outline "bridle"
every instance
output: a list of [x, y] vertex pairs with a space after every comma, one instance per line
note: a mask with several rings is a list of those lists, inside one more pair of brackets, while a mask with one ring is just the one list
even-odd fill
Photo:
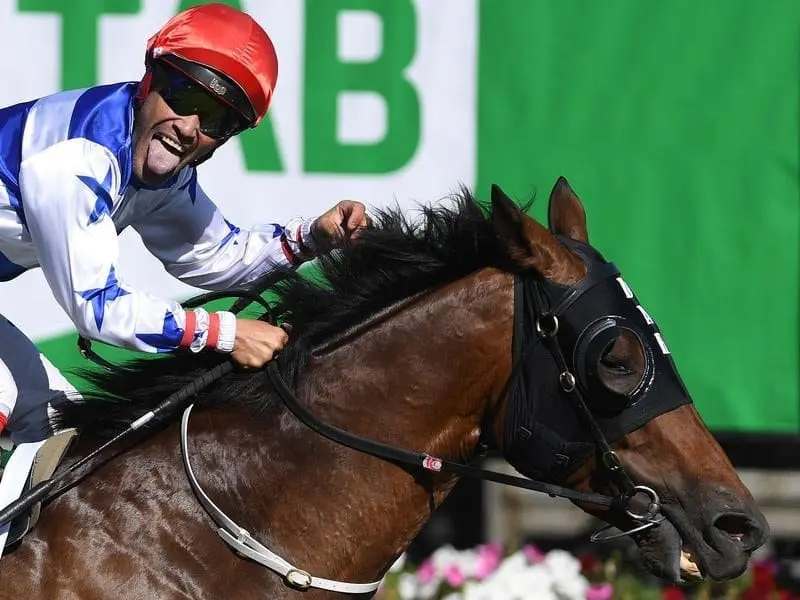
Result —
[[[508, 391], [512, 390], [535, 361], [535, 350], [543, 346], [550, 354], [557, 368], [558, 387], [580, 421], [589, 431], [592, 444], [571, 444], [560, 439], [555, 443], [549, 440], [555, 459], [539, 471], [541, 477], [560, 469], [557, 479], [562, 480], [593, 453], [598, 463], [619, 491], [606, 506], [622, 512], [635, 523], [631, 528], [617, 533], [606, 533], [612, 526], [606, 525], [589, 537], [592, 542], [608, 541], [637, 533], [655, 526], [664, 520], [659, 495], [651, 487], [635, 484], [612, 447], [589, 404], [576, 375], [577, 366], [573, 360], [571, 365], [559, 336], [563, 321], [569, 316], [570, 308], [583, 297], [591, 293], [596, 286], [618, 277], [620, 273], [613, 263], [605, 262], [590, 269], [583, 279], [565, 290], [556, 305], [550, 305], [551, 298], [542, 279], [533, 275], [515, 277], [514, 366], [506, 386]], [[525, 452], [518, 447], [532, 444], [529, 454], [543, 450], [535, 437], [537, 430], [535, 399], [528, 397], [519, 397], [515, 399], [512, 394], [505, 423], [505, 441], [509, 447], [505, 457], [522, 472], [525, 473]], [[640, 511], [632, 508], [633, 499], [641, 495], [647, 499], [646, 510]], [[575, 456], [570, 456], [570, 446], [574, 451]], [[522, 455], [515, 461], [517, 451]], [[556, 492], [555, 496], [568, 497]]]
[[[631, 529], [609, 534], [607, 525], [590, 536], [592, 542], [607, 541], [653, 528], [665, 519], [658, 494], [651, 487], [635, 484], [611, 445], [614, 437], [621, 437], [656, 416], [690, 401], [686, 395], [660, 393], [656, 375], [670, 369], [677, 376], [667, 350], [659, 357], [650, 351], [647, 379], [613, 416], [599, 416], [586, 395], [587, 384], [575, 357], [585, 357], [585, 348], [608, 337], [609, 329], [621, 321], [627, 327], [649, 327], [658, 335], [654, 324], [619, 277], [619, 271], [589, 246], [564, 239], [560, 240], [579, 254], [589, 266], [585, 277], [571, 287], [559, 286], [532, 274], [515, 274], [514, 291], [514, 341], [512, 369], [505, 387], [507, 419], [503, 455], [522, 473], [526, 472], [525, 457], [542, 446], [537, 446], [537, 399], [519, 393], [540, 348], [546, 349], [557, 369], [553, 383], [589, 434], [589, 441], [574, 443], [560, 439], [548, 429], [553, 447], [555, 459], [542, 470], [539, 478], [509, 475], [417, 451], [410, 451], [360, 436], [322, 420], [299, 401], [280, 373], [280, 355], [265, 367], [272, 388], [289, 410], [310, 429], [338, 444], [391, 462], [426, 471], [480, 479], [559, 497], [619, 512], [633, 521]], [[300, 589], [315, 587], [350, 593], [363, 593], [375, 590], [380, 582], [353, 584], [317, 578], [281, 559], [251, 537], [212, 502], [193, 474], [188, 453], [188, 423], [192, 405], [184, 411], [181, 435], [182, 456], [192, 486], [202, 505], [218, 526], [221, 537], [238, 552], [280, 573], [291, 586]], [[189, 398], [232, 370], [231, 362], [224, 362], [138, 419], [126, 430], [46, 483], [39, 485], [0, 512], [0, 523], [7, 522], [44, 497], [70, 474], [112, 445], [146, 424], [186, 404]], [[575, 490], [560, 484], [578, 463], [582, 463], [593, 452], [617, 489], [616, 495]], [[236, 313], [257, 302], [265, 311], [260, 319], [274, 322], [267, 301], [249, 292], [228, 291], [203, 294], [184, 303], [187, 308], [222, 298], [239, 297], [232, 309]], [[91, 350], [88, 340], [78, 338], [82, 354], [107, 368], [114, 367]], [[596, 300], [607, 303], [609, 299], [614, 309], [600, 315], [594, 305]], [[634, 499], [642, 497], [647, 501], [644, 511], [634, 507]], [[486, 435], [484, 444], [498, 446]], [[603, 319], [611, 323], [598, 328]], [[623, 427], [614, 426], [621, 419]]]
[[[612, 526], [606, 526], [590, 536], [592, 542], [606, 541], [637, 533], [658, 525], [666, 518], [661, 514], [661, 503], [657, 492], [648, 486], [635, 484], [610, 444], [607, 435], [586, 400], [573, 368], [569, 364], [559, 333], [562, 320], [567, 321], [573, 306], [581, 299], [589, 299], [596, 287], [609, 283], [616, 288], [619, 270], [611, 263], [594, 259], [586, 276], [580, 282], [563, 290], [558, 304], [548, 309], [548, 300], [551, 296], [542, 279], [529, 275], [516, 275], [514, 298], [514, 362], [503, 393], [509, 394], [528, 367], [532, 367], [534, 349], [541, 344], [550, 352], [558, 368], [557, 380], [562, 393], [567, 396], [576, 414], [588, 428], [596, 448], [599, 462], [619, 491], [615, 496], [575, 490], [553, 482], [504, 474], [422, 452], [412, 452], [356, 435], [319, 418], [300, 402], [281, 376], [279, 367], [274, 360], [267, 365], [267, 373], [272, 386], [287, 408], [304, 424], [319, 434], [337, 443], [388, 461], [434, 472], [480, 479], [620, 511], [634, 522], [634, 527], [617, 533], [606, 533]], [[666, 402], [662, 400], [655, 408], [638, 413], [639, 420], [652, 417], [683, 404], [685, 400]], [[523, 346], [526, 331], [525, 314], [531, 316], [536, 337]], [[632, 501], [641, 495], [647, 500], [645, 511], [633, 507]], [[488, 435], [483, 435], [485, 449], [496, 445]], [[636, 314], [640, 314], [638, 305], [623, 297]], [[630, 422], [631, 430], [641, 425], [637, 422]], [[491, 430], [487, 423], [483, 425], [484, 434]], [[518, 426], [529, 433], [526, 423]], [[533, 399], [523, 398], [528, 406]], [[648, 390], [639, 389], [643, 396]], [[584, 248], [576, 249], [584, 254]], [[507, 418], [506, 423], [515, 421]]]

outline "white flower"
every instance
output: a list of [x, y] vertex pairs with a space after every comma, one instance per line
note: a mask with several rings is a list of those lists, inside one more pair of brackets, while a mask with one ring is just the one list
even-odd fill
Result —
[[481, 582], [470, 585], [465, 587], [465, 600], [527, 600], [531, 598], [538, 600], [559, 600], [552, 590], [553, 581], [550, 571], [539, 565], [529, 565], [523, 553], [519, 552], [512, 555], [502, 562], [498, 569]]
[[461, 551], [456, 558], [456, 565], [459, 571], [467, 578], [475, 578], [476, 576], [478, 560], [478, 554], [472, 550]]
[[462, 592], [463, 594], [464, 600], [487, 600], [485, 593], [486, 587], [485, 582], [468, 581], [463, 588]]
[[581, 567], [580, 561], [568, 552], [561, 550], [553, 550], [548, 552], [541, 564], [550, 572], [553, 582], [552, 587], [559, 599], [566, 600], [584, 600], [590, 583], [580, 574]]
[[526, 570], [529, 566], [527, 560], [522, 552], [518, 551], [507, 558], [501, 563], [494, 575], [505, 578], [506, 577], [518, 575]]
[[589, 582], [581, 575], [562, 580], [556, 580], [554, 584], [554, 588], [560, 600], [585, 600], [589, 586]]
[[[406, 567], [405, 555], [400, 556], [389, 571], [401, 573], [397, 585], [397, 591], [401, 600], [431, 600], [438, 598], [444, 581], [460, 589], [449, 593], [443, 600], [584, 600], [590, 583], [582, 576], [579, 560], [566, 551], [554, 550], [543, 556], [541, 561], [531, 562], [523, 549], [506, 558], [494, 569], [500, 557], [500, 548], [479, 547], [471, 550], [458, 551], [451, 545], [445, 545], [436, 550], [419, 568], [415, 574], [403, 572]], [[487, 550], [495, 553], [490, 569], [485, 564]]]
[[448, 566], [457, 565], [460, 558], [460, 554], [453, 546], [448, 544], [437, 549], [431, 556], [431, 560], [433, 563], [437, 575], [441, 575]]
[[488, 578], [481, 582], [471, 582], [466, 585], [464, 589], [464, 600], [509, 600], [509, 593], [503, 581], [498, 579]]
[[442, 580], [438, 576], [428, 582], [420, 584], [418, 591], [418, 597], [414, 600], [431, 600], [436, 596]]
[[410, 573], [402, 573], [398, 579], [397, 590], [401, 600], [417, 600], [419, 591], [421, 585], [416, 576]]
[[522, 572], [510, 581], [510, 588], [512, 593], [512, 597], [521, 599], [528, 598], [546, 599], [553, 598], [553, 600], [558, 600], [553, 592], [553, 585], [554, 581], [551, 574], [548, 569], [538, 565], [529, 565]]
[[543, 563], [553, 574], [556, 579], [573, 576], [580, 573], [581, 568], [580, 561], [571, 554], [563, 550], [552, 550], [546, 554]]

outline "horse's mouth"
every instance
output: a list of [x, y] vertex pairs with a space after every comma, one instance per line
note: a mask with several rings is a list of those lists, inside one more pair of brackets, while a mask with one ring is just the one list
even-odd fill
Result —
[[666, 518], [659, 525], [634, 536], [646, 568], [655, 575], [672, 582], [677, 583], [694, 580], [710, 579], [716, 581], [730, 580], [742, 574], [746, 569], [752, 550], [760, 544], [750, 540], [745, 519], [728, 518], [702, 531], [691, 524], [687, 515], [680, 508], [664, 506]]
[[[696, 554], [691, 547], [684, 544], [681, 549], [680, 562], [680, 571], [681, 575], [684, 580], [703, 580], [707, 578], [699, 562], [699, 556], [695, 559]], [[743, 545], [746, 534], [743, 532], [734, 532], [728, 534], [732, 540]], [[742, 546], [742, 553], [748, 551]]]
[[700, 567], [694, 559], [691, 550], [684, 545], [681, 550], [679, 562], [680, 575], [683, 580], [696, 580], [700, 581], [705, 579], [705, 575]]

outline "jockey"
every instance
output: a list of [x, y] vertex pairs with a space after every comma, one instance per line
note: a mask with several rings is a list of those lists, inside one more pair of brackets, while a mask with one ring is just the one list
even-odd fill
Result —
[[[206, 4], [179, 13], [148, 41], [143, 80], [63, 92], [0, 110], [0, 282], [39, 265], [56, 299], [83, 336], [117, 346], [153, 353], [182, 350], [227, 352], [240, 365], [260, 368], [288, 341], [283, 330], [258, 320], [238, 318], [226, 311], [185, 310], [175, 301], [139, 291], [126, 284], [118, 262], [118, 233], [130, 225], [139, 233], [146, 247], [172, 275], [192, 286], [214, 290], [244, 285], [278, 266], [297, 266], [368, 223], [363, 203], [344, 200], [316, 219], [295, 218], [284, 224], [265, 224], [249, 230], [229, 223], [199, 185], [196, 168], [221, 145], [243, 130], [257, 126], [268, 111], [279, 71], [274, 46], [265, 32], [250, 16], [221, 4]], [[0, 427], [16, 444], [47, 438], [52, 403], [74, 389], [24, 334], [0, 316]]]

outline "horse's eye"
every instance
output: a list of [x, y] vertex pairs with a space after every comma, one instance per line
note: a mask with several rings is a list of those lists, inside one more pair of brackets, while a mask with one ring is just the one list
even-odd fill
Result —
[[627, 376], [633, 373], [622, 360], [613, 356], [610, 353], [606, 353], [600, 360], [601, 365], [616, 375]]

